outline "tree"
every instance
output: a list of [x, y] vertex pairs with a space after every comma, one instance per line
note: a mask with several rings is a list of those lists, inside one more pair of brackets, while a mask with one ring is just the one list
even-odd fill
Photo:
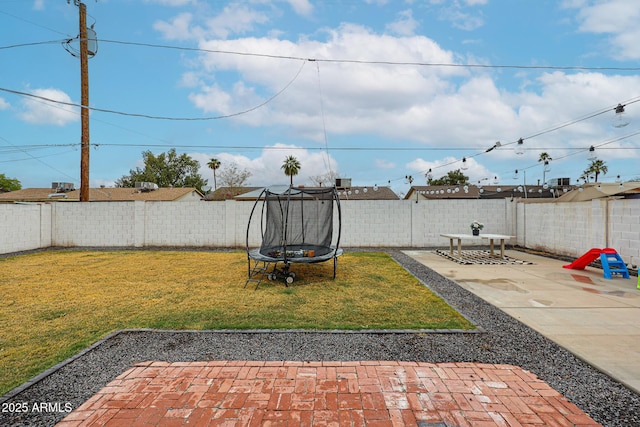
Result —
[[427, 183], [434, 186], [437, 185], [463, 185], [468, 184], [470, 178], [463, 174], [460, 169], [458, 169], [454, 171], [449, 171], [446, 176], [436, 179], [429, 178]]
[[546, 182], [546, 174], [548, 167], [549, 162], [550, 160], [551, 162], [552, 158], [547, 152], [542, 152], [539, 157], [538, 162], [543, 162], [544, 166], [543, 167], [543, 184], [547, 183]]
[[542, 152], [539, 157], [538, 162], [542, 162], [549, 161], [553, 160], [551, 156], [547, 153], [546, 152]]
[[[583, 173], [583, 177], [587, 177], [591, 174], [595, 174], [595, 182], [598, 182], [598, 177], [600, 174], [604, 175], [608, 172], [608, 168], [602, 160], [596, 159], [597, 160], [592, 160], [589, 166]], [[588, 178], [586, 181], [588, 182]]]
[[198, 172], [200, 165], [198, 161], [193, 159], [185, 153], [178, 155], [173, 147], [166, 153], [162, 153], [156, 156], [151, 151], [147, 150], [142, 153], [144, 164], [144, 169], [138, 167], [116, 181], [116, 187], [135, 187], [135, 182], [150, 182], [154, 183], [160, 187], [193, 187], [202, 193], [203, 187], [207, 185], [207, 181], [202, 178]]
[[0, 189], [1, 189], [9, 191], [13, 191], [20, 190], [22, 187], [20, 182], [18, 179], [10, 178], [6, 177], [5, 174], [0, 174]]
[[214, 192], [217, 188], [216, 170], [221, 167], [221, 163], [217, 158], [213, 158], [208, 162], [207, 166], [213, 171], [214, 179]]
[[301, 167], [300, 163], [294, 156], [290, 155], [285, 160], [281, 167], [284, 171], [285, 175], [290, 176], [290, 185], [293, 186], [293, 176], [297, 175]]
[[317, 186], [322, 187], [331, 187], [335, 185], [336, 179], [340, 177], [337, 172], [330, 171], [325, 174], [314, 176], [309, 177], [312, 182]]
[[245, 184], [252, 174], [248, 170], [244, 169], [240, 169], [237, 164], [232, 163], [225, 168], [221, 169], [220, 176], [222, 186], [229, 187], [233, 189], [235, 188], [244, 186]]

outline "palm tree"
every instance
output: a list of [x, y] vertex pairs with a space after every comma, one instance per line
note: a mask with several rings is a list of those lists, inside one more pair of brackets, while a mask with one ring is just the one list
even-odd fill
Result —
[[546, 174], [549, 162], [550, 160], [551, 162], [552, 158], [548, 153], [544, 152], [542, 152], [539, 157], [538, 162], [543, 162], [543, 186], [546, 182]]
[[597, 182], [599, 174], [603, 174], [604, 175], [608, 172], [608, 168], [602, 160], [596, 159], [597, 160], [592, 160], [589, 167], [582, 173], [587, 176], [590, 174], [595, 174], [595, 182]]
[[281, 167], [284, 171], [285, 175], [290, 176], [290, 186], [293, 186], [293, 176], [297, 175], [301, 167], [300, 163], [294, 156], [290, 155], [285, 160]]
[[221, 163], [218, 159], [214, 158], [213, 158], [208, 162], [207, 166], [211, 169], [213, 170], [214, 180], [214, 192], [217, 188], [216, 170], [220, 167]]

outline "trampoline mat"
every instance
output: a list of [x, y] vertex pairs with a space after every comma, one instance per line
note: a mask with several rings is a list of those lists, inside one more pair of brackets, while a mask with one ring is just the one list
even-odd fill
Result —
[[255, 249], [250, 250], [248, 254], [251, 259], [264, 262], [278, 262], [305, 263], [314, 263], [323, 262], [339, 256], [343, 254], [343, 249], [337, 249], [333, 247], [327, 247], [311, 245], [296, 245], [292, 246], [287, 246], [285, 250], [282, 246], [278, 247], [274, 247]]

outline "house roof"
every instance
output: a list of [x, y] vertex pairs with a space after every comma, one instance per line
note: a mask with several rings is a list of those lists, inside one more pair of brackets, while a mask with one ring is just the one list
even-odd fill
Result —
[[501, 199], [509, 197], [526, 198], [552, 198], [554, 197], [549, 188], [545, 188], [537, 185], [532, 186], [512, 185], [488, 185], [480, 187], [475, 185], [468, 185], [462, 186], [458, 185], [452, 186], [445, 185], [443, 186], [412, 186], [405, 197], [405, 200], [426, 199]]
[[389, 186], [353, 186], [348, 188], [337, 188], [338, 194], [341, 200], [399, 200], [400, 198]]
[[624, 183], [592, 183], [577, 187], [561, 196], [556, 200], [559, 202], [572, 202], [587, 201], [595, 199], [610, 197], [624, 198], [625, 197], [636, 196], [640, 194], [640, 182], [626, 182]]
[[220, 201], [232, 199], [236, 198], [236, 196], [241, 195], [258, 190], [262, 190], [264, 187], [221, 187], [203, 197], [205, 201]]
[[[340, 200], [400, 200], [396, 193], [392, 191], [390, 187], [354, 186], [347, 188], [336, 188]], [[239, 200], [256, 200], [262, 193], [265, 187], [259, 187], [249, 191], [235, 196], [234, 199]], [[277, 191], [285, 191], [289, 186], [273, 186], [275, 187], [268, 187]], [[313, 189], [318, 187], [309, 187]]]
[[[201, 198], [202, 194], [195, 188], [161, 188], [151, 191], [141, 191], [135, 188], [91, 188], [89, 191], [89, 201], [134, 201], [138, 200], [153, 201], [175, 201], [195, 193], [196, 196]], [[80, 194], [80, 190], [74, 190], [61, 193], [57, 193], [55, 189], [47, 188], [29, 188], [1, 194], [0, 195], [0, 202], [23, 202], [78, 201]]]

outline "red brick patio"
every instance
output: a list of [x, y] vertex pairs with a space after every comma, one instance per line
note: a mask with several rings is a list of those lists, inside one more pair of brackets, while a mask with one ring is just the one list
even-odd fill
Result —
[[376, 361], [344, 362], [288, 362], [217, 361], [213, 362], [146, 362], [129, 369], [57, 424], [61, 427], [94, 425], [115, 426], [180, 426], [184, 425], [207, 426], [506, 426], [599, 426], [590, 417], [534, 375], [516, 366], [467, 363], [439, 363]]

